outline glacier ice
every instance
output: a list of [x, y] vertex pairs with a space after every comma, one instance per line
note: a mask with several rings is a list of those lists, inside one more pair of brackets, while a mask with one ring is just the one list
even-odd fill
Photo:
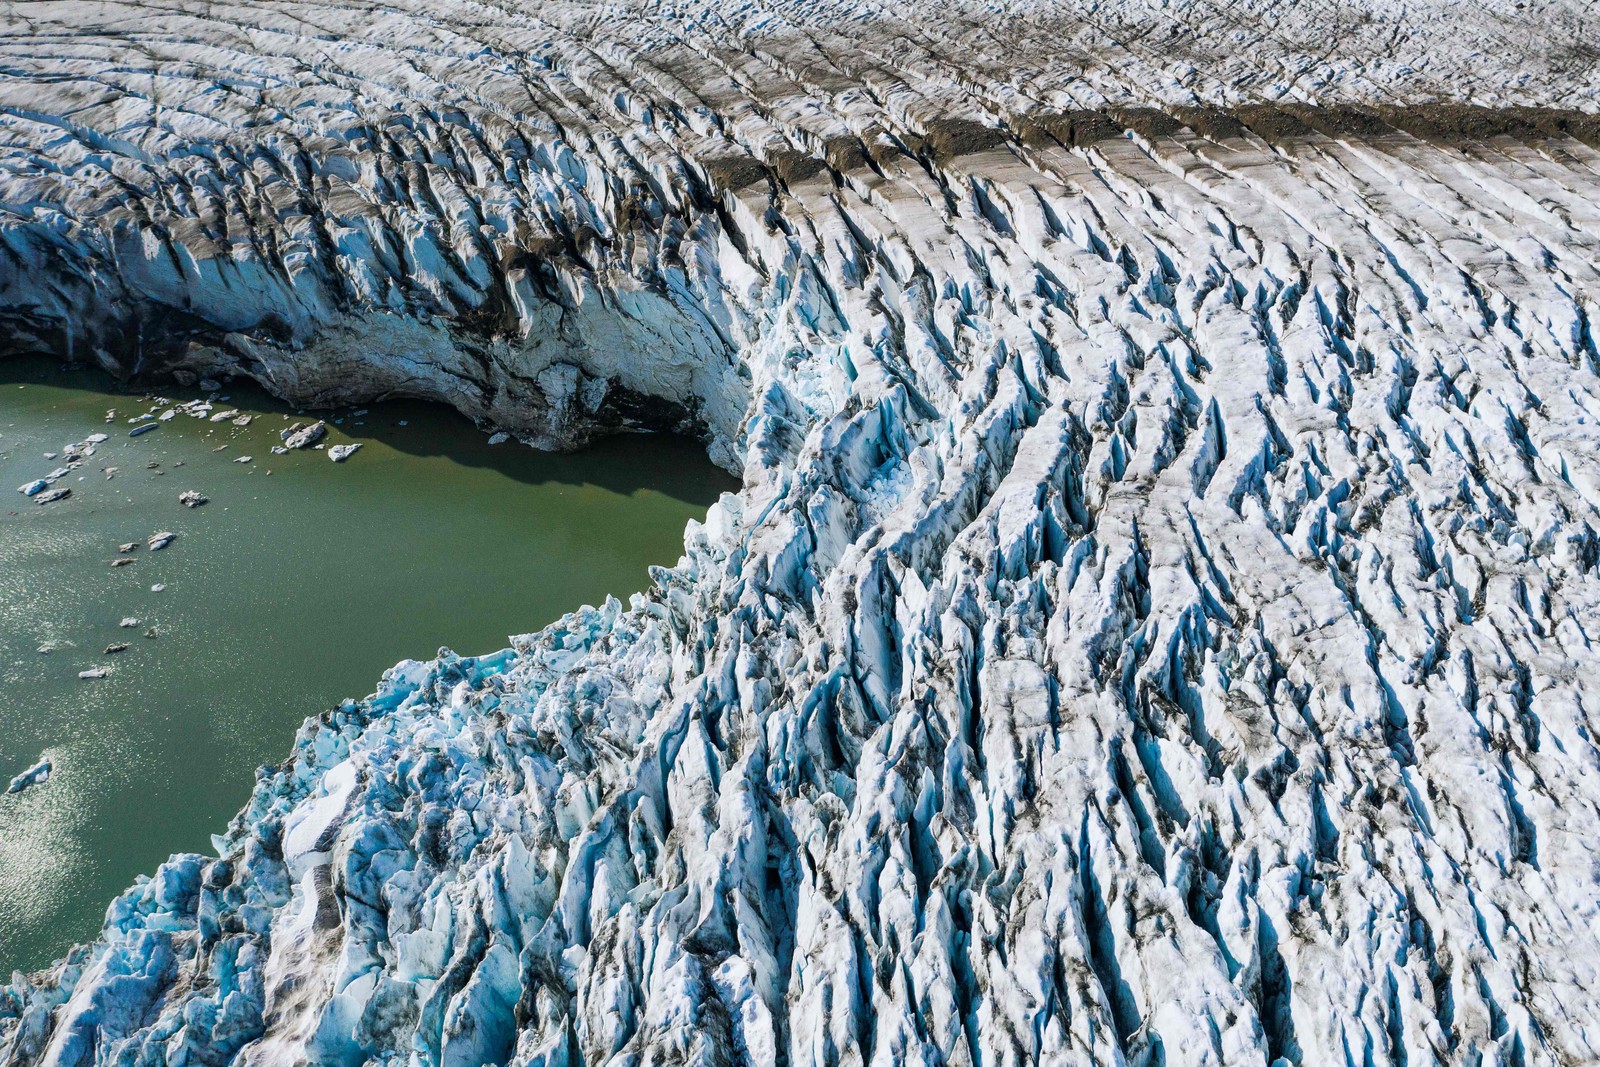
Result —
[[0, 1062], [320, 1064], [1568, 1064], [1600, 1059], [1600, 767], [1593, 737], [1600, 610], [1600, 349], [1596, 349], [1600, 76], [1584, 4], [1156, 4], [745, 3], [268, 5], [45, 0], [0, 11], [0, 306], [8, 350], [51, 350], [127, 376], [250, 377], [299, 405], [430, 396], [531, 443], [565, 448], [617, 428], [694, 429], [744, 482], [687, 531], [684, 555], [629, 602], [583, 608], [495, 655], [400, 663], [371, 695], [310, 720], [208, 856], [177, 855], [113, 902], [101, 938], [0, 991]]

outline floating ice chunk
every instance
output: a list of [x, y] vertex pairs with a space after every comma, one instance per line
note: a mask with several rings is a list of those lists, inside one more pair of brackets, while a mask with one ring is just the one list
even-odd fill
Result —
[[26, 496], [34, 496], [44, 491], [49, 485], [48, 481], [44, 479], [37, 479], [18, 487], [18, 491]]
[[33, 499], [40, 505], [51, 503], [69, 497], [72, 489], [63, 487], [49, 490], [36, 495]]
[[85, 680], [101, 679], [109, 675], [110, 669], [106, 667], [96, 667], [79, 672], [78, 677]]
[[118, 624], [122, 628], [134, 628], [140, 625], [141, 620], [136, 617], [123, 617]]
[[304, 449], [321, 440], [326, 433], [326, 424], [320, 420], [310, 425], [298, 429], [291, 427], [292, 432], [283, 438], [285, 445], [290, 449]]
[[328, 451], [329, 458], [336, 463], [343, 462], [362, 447], [362, 443], [352, 443], [354, 444], [332, 446]]
[[148, 546], [151, 551], [158, 551], [170, 545], [176, 538], [176, 534], [170, 531], [164, 531], [153, 534], [149, 537], [147, 541]]
[[178, 498], [179, 502], [184, 506], [192, 508], [198, 507], [208, 502], [208, 498], [197, 491], [191, 490], [181, 492]]
[[237, 464], [245, 464], [253, 462], [253, 456], [245, 455], [234, 459], [233, 462]]
[[10, 794], [19, 793], [34, 786], [41, 785], [47, 782], [52, 772], [52, 762], [47, 758], [42, 758], [26, 770], [11, 779], [6, 792]]
[[137, 426], [129, 432], [129, 437], [136, 437], [158, 428], [158, 423], [146, 423]]
[[492, 446], [504, 443], [510, 439], [510, 435], [506, 432], [500, 431], [491, 435], [488, 439], [488, 444]]

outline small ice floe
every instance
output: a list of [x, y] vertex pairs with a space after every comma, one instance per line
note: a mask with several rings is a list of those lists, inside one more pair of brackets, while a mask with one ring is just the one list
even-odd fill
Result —
[[151, 551], [158, 551], [170, 545], [176, 538], [176, 534], [170, 531], [162, 531], [151, 535], [147, 540], [147, 545]]
[[143, 636], [148, 639], [154, 639], [159, 635], [156, 627], [152, 626], [144, 631]]
[[156, 417], [154, 412], [146, 412], [127, 420], [130, 425], [134, 425], [143, 423]]
[[103, 653], [107, 655], [120, 653], [125, 651], [131, 646], [126, 642], [114, 642], [106, 646]]
[[354, 411], [350, 417], [356, 418], [360, 418], [365, 416], [369, 413], [369, 409], [364, 408]]
[[135, 617], [125, 617], [120, 620], [119, 625], [122, 628], [136, 628], [141, 624], [141, 620]]
[[45, 477], [49, 480], [56, 480], [70, 473], [74, 469], [75, 465], [56, 468]]
[[99, 679], [107, 677], [111, 672], [109, 667], [96, 667], [79, 672], [78, 677], [85, 680]]
[[158, 423], [146, 423], [137, 426], [129, 432], [129, 437], [136, 437], [158, 428]]
[[87, 444], [95, 445], [106, 442], [109, 438], [108, 434], [100, 433], [95, 433], [85, 439]]
[[118, 545], [118, 551], [123, 553], [134, 552], [139, 546], [139, 542], [129, 542], [127, 543], [122, 543]]
[[290, 449], [302, 449], [312, 446], [322, 439], [326, 433], [326, 424], [320, 420], [310, 425], [297, 429], [283, 439], [286, 446]]
[[397, 426], [402, 427], [408, 426], [408, 420], [400, 420], [397, 422]]
[[165, 410], [160, 416], [158, 421], [163, 422], [167, 422], [175, 419], [179, 412], [176, 408]]
[[58, 453], [54, 452], [47, 452], [43, 454], [43, 458], [47, 460], [52, 460], [57, 459]]
[[184, 506], [192, 508], [198, 507], [208, 502], [208, 498], [197, 491], [189, 490], [179, 494], [178, 501]]
[[116, 417], [116, 409], [108, 409], [105, 415], [104, 421], [108, 423], [113, 422]]
[[237, 427], [248, 427], [253, 421], [254, 416], [247, 414], [240, 414], [232, 420], [232, 424]]
[[219, 445], [212, 450], [214, 453], [222, 451], [226, 449], [228, 446], [226, 443]]
[[245, 455], [234, 459], [233, 462], [237, 464], [245, 464], [253, 462], [253, 456]]
[[155, 583], [149, 588], [153, 592], [160, 592], [166, 590], [166, 585], [163, 583]]
[[6, 792], [10, 794], [19, 793], [27, 789], [47, 782], [53, 770], [51, 760], [42, 757], [37, 763], [11, 779]]
[[219, 423], [231, 420], [236, 418], [241, 414], [238, 409], [229, 409], [215, 413], [210, 416], [210, 421], [214, 423]]
[[120, 468], [113, 466], [109, 466], [101, 469], [106, 476], [106, 480], [111, 480], [120, 470]]
[[18, 491], [26, 496], [32, 497], [37, 495], [45, 490], [49, 484], [47, 480], [43, 479], [37, 479], [18, 487]]
[[54, 502], [70, 496], [71, 492], [71, 488], [55, 488], [39, 494], [34, 497], [35, 502], [42, 505]]
[[270, 447], [273, 454], [280, 455], [287, 454], [289, 450], [281, 445], [275, 445]]
[[133, 564], [137, 561], [131, 557], [123, 556], [110, 561], [110, 567], [114, 568], [118, 568]]
[[332, 446], [328, 451], [329, 458], [336, 463], [343, 462], [362, 447], [362, 443], [352, 443], [354, 444]]
[[502, 444], [510, 439], [509, 433], [503, 431], [499, 431], [491, 435], [488, 439], [488, 444], [492, 446]]

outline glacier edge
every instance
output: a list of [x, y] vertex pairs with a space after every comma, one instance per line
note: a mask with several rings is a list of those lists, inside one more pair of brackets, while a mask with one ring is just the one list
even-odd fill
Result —
[[[1596, 61], [1483, 60], [1499, 15], [1378, 9], [1317, 61], [1208, 7], [1189, 56], [1143, 43], [1177, 16], [1127, 1], [1099, 15], [1027, 3], [1001, 14], [923, 4], [865, 20], [852, 5], [682, 5], [677, 18], [591, 19], [584, 7], [383, 9], [52, 3], [4, 14], [10, 77], [0, 84], [0, 313], [15, 348], [47, 348], [130, 375], [229, 371], [304, 401], [426, 394], [558, 448], [619, 425], [697, 426], [742, 480], [632, 602], [584, 609], [492, 656], [399, 664], [372, 695], [310, 720], [210, 857], [178, 856], [111, 905], [102, 939], [0, 992], [0, 1063], [30, 1063], [1561, 1064], [1597, 1059], [1595, 648], [1600, 609], [1597, 294]], [[1582, 6], [1546, 3], [1510, 26], [1543, 47], [1536, 21], [1584, 37]], [[1290, 37], [1340, 6], [1272, 4]], [[146, 50], [120, 70], [101, 61], [130, 38]]]

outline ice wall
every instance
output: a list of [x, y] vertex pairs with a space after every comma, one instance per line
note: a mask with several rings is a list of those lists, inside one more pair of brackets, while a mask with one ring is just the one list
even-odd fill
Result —
[[1600, 181], [1592, 17], [1581, 4], [1243, 7], [854, 5], [529, 6], [139, 5], [50, 2], [12, 8], [0, 38], [0, 315], [16, 348], [46, 347], [132, 374], [233, 371], [302, 400], [423, 394], [555, 446], [622, 423], [695, 422], [744, 480], [634, 602], [580, 611], [494, 657], [400, 664], [373, 695], [309, 722], [211, 857], [179, 856], [113, 904], [102, 939], [0, 993], [0, 1060], [7, 1063], [830, 1064], [1563, 1064], [1597, 1058], [1595, 632], [1600, 625], [1600, 354], [1593, 339]]

